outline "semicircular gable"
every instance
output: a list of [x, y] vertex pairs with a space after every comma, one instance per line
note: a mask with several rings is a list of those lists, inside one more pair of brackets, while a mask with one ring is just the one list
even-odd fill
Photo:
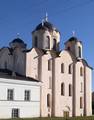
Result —
[[38, 56], [42, 56], [44, 54], [43, 51], [37, 48], [33, 48], [28, 52], [25, 54], [29, 55], [33, 57]]
[[0, 52], [0, 59], [3, 55], [7, 54], [10, 54], [9, 48], [5, 47], [1, 49]]
[[70, 52], [66, 50], [64, 50], [60, 52], [59, 56], [66, 59], [67, 60], [76, 61], [76, 59], [74, 55]]

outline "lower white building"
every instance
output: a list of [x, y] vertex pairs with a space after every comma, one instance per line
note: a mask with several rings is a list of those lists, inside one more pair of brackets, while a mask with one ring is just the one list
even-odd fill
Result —
[[38, 81], [31, 78], [27, 78], [22, 76], [19, 76], [15, 74], [13, 75], [9, 75], [10, 73], [10, 71], [5, 72], [5, 70], [2, 72], [0, 72], [0, 118], [17, 118], [17, 117], [21, 118], [38, 117], [40, 116], [40, 82], [38, 82]]

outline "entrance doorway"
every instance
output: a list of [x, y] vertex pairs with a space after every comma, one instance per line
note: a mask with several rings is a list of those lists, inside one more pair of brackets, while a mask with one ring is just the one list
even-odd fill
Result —
[[65, 118], [68, 118], [69, 116], [69, 111], [64, 111], [63, 114]]

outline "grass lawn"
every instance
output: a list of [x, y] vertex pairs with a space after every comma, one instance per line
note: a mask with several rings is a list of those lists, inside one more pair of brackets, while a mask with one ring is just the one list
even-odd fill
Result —
[[57, 118], [59, 117], [53, 118], [32, 118], [26, 119], [28, 118], [24, 119], [26, 118], [22, 119], [24, 118], [12, 119], [0, 119], [1, 120], [94, 120], [94, 116], [89, 116], [91, 117], [79, 117], [67, 118]]

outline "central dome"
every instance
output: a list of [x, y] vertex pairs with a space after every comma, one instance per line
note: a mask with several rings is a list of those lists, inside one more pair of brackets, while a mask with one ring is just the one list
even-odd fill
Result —
[[60, 32], [55, 28], [57, 27], [52, 26], [54, 25], [47, 21], [43, 21], [45, 22], [41, 23], [38, 25], [37, 26], [35, 29], [35, 31], [42, 29], [52, 31], [54, 30]]

